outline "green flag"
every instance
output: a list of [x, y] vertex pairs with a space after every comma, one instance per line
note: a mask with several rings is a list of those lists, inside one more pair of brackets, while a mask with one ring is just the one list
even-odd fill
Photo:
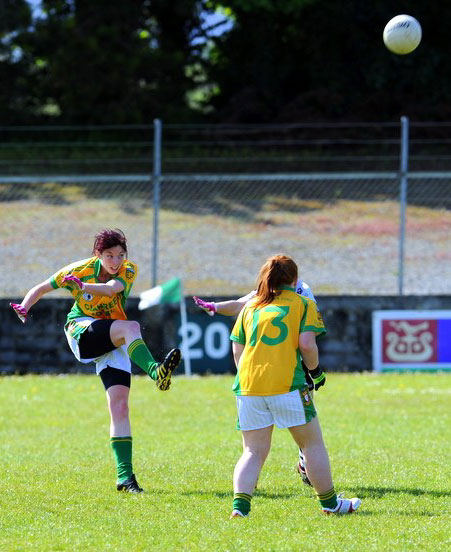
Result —
[[138, 307], [140, 311], [159, 304], [168, 303], [180, 303], [182, 300], [182, 287], [180, 278], [173, 278], [167, 282], [145, 291], [140, 294], [140, 301]]

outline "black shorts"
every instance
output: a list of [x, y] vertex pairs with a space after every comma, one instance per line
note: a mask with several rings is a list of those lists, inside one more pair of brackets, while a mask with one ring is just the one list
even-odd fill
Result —
[[131, 388], [131, 374], [123, 370], [118, 369], [107, 366], [99, 374], [104, 386], [106, 391], [110, 387], [116, 385], [122, 385]]
[[[112, 324], [115, 320], [96, 320], [80, 335], [79, 344], [80, 358], [87, 359], [94, 359], [112, 351], [117, 348], [111, 341], [110, 330]], [[130, 388], [131, 382], [131, 374], [123, 370], [108, 366], [99, 373], [106, 391], [112, 385], [123, 385]]]
[[110, 335], [110, 329], [114, 320], [99, 320], [94, 321], [81, 335], [79, 341], [79, 346], [80, 358], [87, 359], [93, 359], [99, 357], [116, 349], [116, 346], [112, 343]]

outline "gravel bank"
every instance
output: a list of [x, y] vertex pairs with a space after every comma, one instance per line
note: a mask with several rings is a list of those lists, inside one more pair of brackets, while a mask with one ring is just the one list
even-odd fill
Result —
[[[397, 202], [363, 202], [342, 201], [300, 212], [278, 210], [260, 213], [251, 220], [210, 214], [204, 216], [190, 212], [164, 210], [160, 213], [158, 275], [159, 283], [176, 276], [183, 280], [185, 295], [240, 295], [252, 288], [261, 263], [270, 255], [282, 252], [293, 256], [298, 263], [302, 278], [309, 283], [316, 294], [391, 295], [398, 293], [399, 216]], [[146, 208], [125, 206], [109, 200], [83, 201], [65, 205], [51, 205], [30, 201], [0, 202], [2, 226], [0, 236], [4, 261], [1, 267], [1, 297], [19, 298], [33, 285], [45, 279], [67, 263], [90, 256], [94, 233], [104, 227], [121, 227], [129, 239], [129, 257], [139, 264], [140, 274], [133, 291], [135, 295], [151, 286], [153, 212]], [[417, 208], [408, 209], [406, 230], [404, 294], [451, 294], [451, 211]]]

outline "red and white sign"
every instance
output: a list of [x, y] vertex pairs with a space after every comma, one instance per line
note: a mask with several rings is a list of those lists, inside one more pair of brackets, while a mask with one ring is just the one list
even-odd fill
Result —
[[373, 370], [378, 371], [403, 370], [451, 370], [451, 311], [374, 311], [373, 316]]

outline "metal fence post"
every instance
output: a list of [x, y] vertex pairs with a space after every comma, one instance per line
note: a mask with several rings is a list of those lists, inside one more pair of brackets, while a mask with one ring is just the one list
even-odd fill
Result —
[[398, 284], [398, 294], [403, 296], [404, 272], [405, 248], [406, 205], [407, 201], [407, 193], [408, 179], [407, 175], [408, 171], [409, 141], [409, 119], [405, 116], [401, 116], [401, 140], [400, 163], [400, 221], [399, 244], [399, 261]]
[[152, 280], [151, 284], [153, 288], [157, 285], [158, 275], [158, 263], [159, 219], [160, 197], [161, 169], [161, 152], [162, 130], [162, 123], [160, 119], [154, 119], [153, 134], [153, 201], [154, 212], [153, 223], [153, 240], [152, 263]]

